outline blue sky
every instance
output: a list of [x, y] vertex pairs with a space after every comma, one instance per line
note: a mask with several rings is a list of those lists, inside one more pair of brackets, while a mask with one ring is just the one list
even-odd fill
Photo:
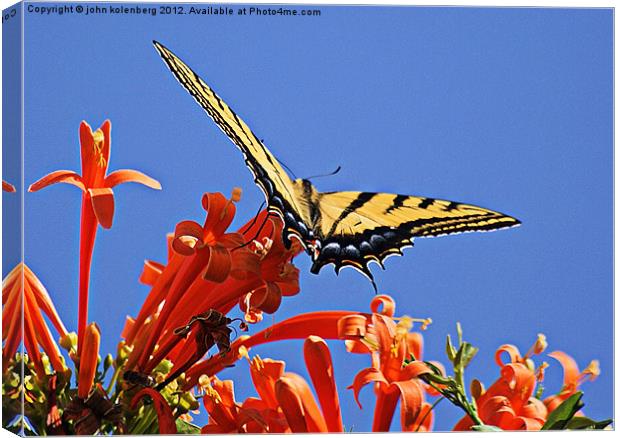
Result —
[[[55, 169], [80, 169], [77, 129], [83, 118], [96, 128], [108, 117], [113, 124], [111, 169], [136, 168], [158, 179], [165, 189], [159, 193], [133, 184], [116, 189], [117, 206], [113, 230], [99, 232], [92, 270], [90, 319], [98, 322], [103, 332], [103, 352], [114, 352], [126, 314], [135, 315], [148, 290], [137, 282], [144, 258], [165, 261], [165, 235], [182, 219], [202, 220], [200, 197], [204, 191], [228, 192], [237, 185], [245, 191], [233, 229], [251, 217], [263, 199], [238, 151], [171, 76], [150, 43], [154, 38], [169, 47], [203, 77], [299, 177], [323, 173], [342, 165], [340, 174], [315, 181], [319, 189], [379, 191], [435, 197], [476, 204], [513, 215], [524, 223], [519, 229], [420, 240], [400, 258], [390, 258], [386, 271], [374, 270], [380, 292], [389, 293], [397, 300], [397, 313], [434, 319], [425, 336], [425, 358], [444, 361], [445, 336], [460, 320], [467, 339], [481, 350], [466, 374], [490, 384], [499, 376], [492, 354], [502, 343], [514, 343], [525, 352], [539, 332], [546, 333], [550, 348], [569, 352], [582, 367], [592, 359], [600, 359], [602, 376], [585, 387], [586, 413], [598, 419], [612, 417], [613, 344], [612, 227], [612, 29], [612, 10], [550, 9], [320, 7], [321, 17], [41, 15], [25, 14], [25, 186]], [[77, 315], [77, 272], [80, 195], [73, 186], [57, 186], [25, 197], [26, 262], [46, 284], [66, 324], [75, 330]], [[301, 294], [284, 300], [276, 320], [304, 311], [323, 309], [367, 310], [374, 291], [363, 276], [346, 269], [337, 278], [329, 267], [316, 276], [309, 273], [310, 261], [304, 254], [295, 261], [301, 270]], [[369, 365], [368, 357], [347, 355], [338, 342], [331, 344], [346, 426], [356, 431], [370, 430], [373, 391], [363, 390], [364, 411], [358, 410], [347, 387], [357, 371]], [[300, 341], [257, 348], [254, 353], [287, 361], [287, 370], [306, 375]], [[248, 382], [247, 363], [221, 375], [235, 380], [238, 400], [255, 393]], [[450, 429], [461, 414], [445, 401], [437, 407], [436, 429]], [[549, 392], [560, 388], [561, 369], [553, 362], [545, 384]], [[15, 261], [5, 254], [5, 270]]]

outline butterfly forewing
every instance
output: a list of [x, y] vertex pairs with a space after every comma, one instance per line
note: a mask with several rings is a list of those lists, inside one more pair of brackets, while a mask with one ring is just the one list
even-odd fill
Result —
[[168, 67], [180, 83], [194, 98], [219, 127], [243, 153], [247, 165], [253, 173], [256, 182], [263, 191], [269, 203], [270, 209], [275, 210], [282, 216], [288, 211], [298, 211], [300, 207], [297, 203], [293, 191], [291, 179], [274, 157], [245, 123], [198, 75], [179, 58], [158, 42], [154, 41], [155, 46]]

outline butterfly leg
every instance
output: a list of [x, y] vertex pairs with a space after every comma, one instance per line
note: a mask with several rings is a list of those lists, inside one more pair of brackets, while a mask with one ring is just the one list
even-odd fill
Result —
[[243, 234], [244, 234], [248, 232], [255, 224], [257, 220], [260, 213], [265, 205], [266, 201], [263, 201], [260, 206], [251, 223], [242, 230], [239, 231]]

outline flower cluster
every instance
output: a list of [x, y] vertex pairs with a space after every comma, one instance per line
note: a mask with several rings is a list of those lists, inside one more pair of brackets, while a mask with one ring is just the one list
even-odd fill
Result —
[[[205, 193], [200, 201], [207, 215], [202, 223], [183, 219], [167, 237], [168, 258], [164, 263], [146, 260], [139, 281], [151, 288], [136, 316], [128, 317], [115, 354], [100, 358], [101, 333], [96, 322], [88, 322], [88, 294], [94, 244], [99, 225], [106, 229], [112, 226], [114, 211], [113, 187], [124, 182], [136, 182], [154, 189], [161, 189], [159, 182], [135, 170], [119, 170], [106, 175], [110, 156], [111, 124], [107, 121], [95, 132], [83, 121], [79, 130], [83, 173], [62, 170], [50, 173], [30, 186], [32, 193], [55, 183], [70, 183], [83, 191], [80, 231], [77, 331], [69, 332], [61, 320], [47, 290], [31, 269], [21, 262], [3, 280], [3, 426], [19, 433], [45, 434], [250, 433], [345, 432], [347, 405], [362, 407], [359, 396], [366, 386], [373, 387], [375, 400], [372, 431], [387, 432], [400, 405], [400, 431], [432, 431], [436, 404], [445, 398], [465, 413], [454, 430], [520, 430], [605, 428], [611, 421], [596, 422], [583, 416], [580, 385], [601, 373], [595, 360], [581, 372], [573, 359], [559, 350], [548, 354], [564, 369], [564, 383], [558, 392], [543, 399], [541, 386], [548, 362], [535, 366], [534, 357], [545, 352], [548, 342], [542, 334], [524, 356], [514, 345], [502, 345], [495, 354], [500, 376], [487, 390], [480, 381], [473, 379], [467, 396], [464, 372], [478, 350], [463, 339], [459, 324], [457, 346], [447, 339], [447, 358], [453, 368], [450, 375], [442, 363], [424, 359], [422, 331], [431, 323], [431, 319], [396, 315], [396, 301], [386, 294], [373, 297], [369, 312], [356, 309], [301, 313], [255, 333], [232, 337], [233, 331], [244, 331], [279, 309], [283, 298], [299, 294], [299, 272], [292, 259], [303, 250], [297, 241], [287, 250], [282, 240], [282, 220], [264, 210], [237, 231], [229, 231], [242, 191], [234, 188], [229, 198], [221, 193]], [[301, 340], [308, 379], [286, 368], [286, 363], [276, 358], [262, 358], [253, 352], [259, 346], [290, 339]], [[365, 355], [369, 364], [355, 375], [347, 388], [338, 388], [335, 376], [339, 373], [329, 348], [334, 343], [344, 344], [348, 354]], [[241, 360], [249, 362], [249, 374], [244, 381], [220, 380], [219, 372]], [[257, 394], [240, 401], [235, 396], [235, 385], [251, 385]], [[208, 414], [208, 424], [194, 425], [190, 414], [204, 409]], [[238, 307], [244, 318], [234, 319], [227, 315]], [[13, 186], [3, 181], [3, 191], [16, 192]]]

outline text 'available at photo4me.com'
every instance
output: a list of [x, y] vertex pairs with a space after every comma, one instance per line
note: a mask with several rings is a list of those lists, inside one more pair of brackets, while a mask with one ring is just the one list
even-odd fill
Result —
[[[46, 16], [79, 15], [87, 16], [96, 15], [144, 15], [148, 16], [169, 15], [194, 15], [217, 16], [248, 16], [263, 17], [276, 16], [299, 17], [321, 17], [322, 9], [291, 5], [285, 7], [274, 5], [254, 5], [248, 6], [244, 5], [172, 4], [151, 4], [147, 3], [129, 4], [119, 3], [49, 4], [31, 3], [26, 6], [26, 13]], [[3, 16], [3, 21], [8, 17]]]

